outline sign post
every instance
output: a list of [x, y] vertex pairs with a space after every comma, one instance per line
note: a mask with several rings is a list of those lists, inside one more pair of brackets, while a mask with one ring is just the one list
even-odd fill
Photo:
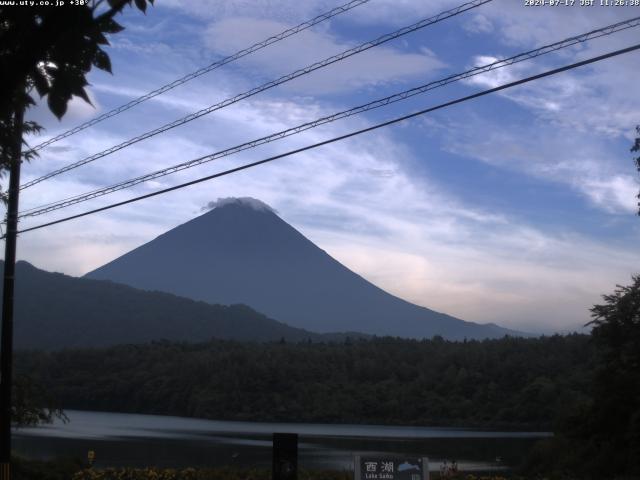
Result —
[[382, 457], [354, 456], [354, 480], [429, 480], [429, 463], [427, 457]]
[[273, 433], [273, 453], [272, 476], [272, 480], [297, 480], [298, 448], [298, 435], [287, 433]]

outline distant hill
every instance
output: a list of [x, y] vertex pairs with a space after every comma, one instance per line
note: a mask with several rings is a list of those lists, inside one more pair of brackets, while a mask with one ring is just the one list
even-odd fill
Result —
[[212, 210], [159, 236], [155, 239], [87, 274], [87, 278], [106, 279], [148, 290], [158, 290], [214, 304], [245, 304], [290, 325], [315, 332], [358, 331], [370, 334], [420, 338], [440, 335], [448, 339], [491, 338], [520, 334], [492, 324], [479, 324], [465, 321], [412, 304], [382, 290], [339, 263], [284, 221], [269, 207], [258, 200], [245, 198], [220, 201]]
[[20, 261], [16, 266], [15, 348], [42, 349], [56, 349], [68, 347], [99, 347], [127, 343], [140, 343], [163, 339], [178, 341], [200, 342], [214, 338], [247, 341], [269, 341], [283, 338], [292, 341], [310, 338], [314, 340], [344, 338], [344, 334], [323, 336], [288, 326], [265, 316], [244, 305], [221, 306], [200, 302], [166, 293], [143, 291], [111, 282], [77, 278], [38, 269], [26, 262]]

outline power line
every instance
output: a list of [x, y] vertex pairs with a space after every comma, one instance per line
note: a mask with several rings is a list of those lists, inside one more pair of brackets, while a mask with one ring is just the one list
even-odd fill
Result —
[[35, 146], [31, 150], [38, 151], [62, 139], [66, 138], [131, 108], [216, 69], [241, 58], [287, 38], [329, 19], [370, 1], [371, 0], [354, 0], [317, 16], [312, 19], [295, 26], [226, 57], [148, 93], [62, 133], [50, 139]]
[[457, 7], [443, 12], [369, 41], [330, 57], [266, 83], [247, 91], [169, 123], [112, 147], [37, 178], [22, 185], [20, 189], [25, 189], [43, 181], [104, 157], [129, 146], [192, 121], [203, 116], [233, 104], [267, 90], [357, 54], [402, 36], [460, 14], [471, 9], [476, 8], [494, 0], [473, 0]]
[[23, 233], [43, 228], [93, 214], [135, 202], [224, 176], [274, 161], [286, 157], [372, 131], [438, 110], [493, 93], [547, 77], [576, 68], [634, 51], [640, 49], [640, 43], [632, 46], [588, 59], [505, 84], [428, 108], [362, 129], [310, 145], [227, 170], [157, 191], [67, 217], [21, 230], [17, 233]]
[[640, 26], [640, 16], [604, 27], [520, 54], [481, 66], [395, 94], [343, 111], [311, 121], [270, 135], [163, 169], [153, 172], [109, 186], [26, 210], [20, 214], [20, 218], [40, 215], [99, 197], [190, 168], [293, 135], [344, 118], [388, 105], [470, 77], [537, 57], [597, 38], [635, 27]]
[[636, 17], [542, 47], [482, 66], [417, 87], [340, 112], [236, 146], [132, 179], [110, 186], [26, 210], [20, 217], [40, 215], [61, 208], [98, 197], [140, 184], [146, 181], [158, 178], [264, 144], [299, 133], [303, 131], [353, 115], [384, 106], [475, 75], [533, 58], [583, 42], [630, 28], [638, 26], [640, 22], [640, 17]]

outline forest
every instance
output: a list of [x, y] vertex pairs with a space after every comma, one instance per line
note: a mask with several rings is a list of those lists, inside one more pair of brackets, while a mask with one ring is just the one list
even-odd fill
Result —
[[587, 401], [590, 373], [594, 366], [594, 348], [587, 335], [575, 335], [526, 339], [506, 337], [499, 340], [451, 342], [438, 337], [420, 341], [394, 338], [352, 339], [335, 343], [297, 342], [244, 343], [218, 340], [196, 344], [163, 341], [140, 345], [126, 345], [100, 349], [69, 349], [56, 352], [24, 351], [17, 355], [16, 363], [19, 374], [27, 372], [62, 408], [172, 415], [230, 420], [317, 422], [453, 426], [520, 429], [550, 431], [570, 409]]
[[415, 340], [386, 337], [350, 338], [340, 341], [281, 341], [264, 343], [223, 340], [195, 343], [162, 341], [94, 349], [68, 349], [56, 351], [23, 350], [16, 355], [17, 378], [27, 378], [46, 398], [29, 397], [33, 405], [49, 402], [50, 412], [60, 408], [200, 417], [223, 420], [317, 422], [473, 427], [477, 428], [552, 431], [554, 436], [537, 444], [524, 468], [527, 478], [551, 473], [559, 478], [640, 478], [640, 276], [634, 276], [632, 285], [619, 287], [591, 309], [591, 335], [558, 335], [535, 338], [505, 337], [493, 340], [452, 342], [437, 336], [430, 339]]

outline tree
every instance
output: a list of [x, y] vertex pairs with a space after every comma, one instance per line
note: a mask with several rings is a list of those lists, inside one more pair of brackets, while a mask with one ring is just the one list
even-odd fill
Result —
[[[72, 96], [77, 96], [90, 103], [85, 87], [89, 84], [85, 77], [93, 66], [111, 73], [111, 65], [109, 57], [102, 47], [109, 44], [107, 35], [122, 31], [123, 27], [113, 19], [132, 0], [110, 0], [105, 4], [103, 0], [94, 1], [90, 4], [88, 0], [83, 5], [49, 6], [0, 6], [0, 69], [3, 73], [0, 77], [0, 166], [2, 173], [9, 169], [12, 158], [32, 158], [32, 151], [20, 156], [17, 151], [16, 139], [40, 129], [35, 123], [18, 121], [25, 109], [35, 104], [32, 93], [36, 92], [41, 98], [46, 96], [49, 108], [58, 118], [62, 117]], [[151, 0], [135, 0], [136, 6], [144, 12]]]
[[15, 425], [22, 426], [32, 426], [44, 423], [51, 423], [56, 417], [67, 422], [67, 418], [63, 411], [55, 402], [46, 390], [41, 383], [37, 383], [28, 375], [22, 374], [14, 378], [13, 390], [12, 420]]
[[[638, 136], [637, 136], [631, 149], [631, 152], [635, 152], [636, 153], [640, 152], [640, 125], [639, 125], [637, 126], [636, 127], [636, 132]], [[638, 171], [640, 174], [640, 155], [634, 159], [635, 164]], [[640, 201], [638, 203], [638, 215], [640, 215]], [[640, 191], [636, 197], [640, 200]]]
[[[46, 96], [49, 108], [59, 119], [63, 116], [72, 97], [77, 96], [91, 103], [85, 88], [88, 84], [86, 76], [93, 66], [111, 72], [110, 59], [102, 47], [109, 44], [106, 35], [118, 33], [124, 28], [113, 19], [132, 0], [78, 0], [79, 5], [42, 5], [40, 1], [32, 5], [0, 5], [0, 130], [0, 172], [9, 171], [9, 186], [2, 198], [7, 202], [1, 343], [0, 370], [0, 480], [8, 480], [10, 475], [11, 419], [17, 412], [12, 407], [11, 397], [14, 384], [12, 376], [13, 334], [13, 298], [20, 172], [22, 160], [33, 158], [34, 153], [28, 150], [23, 153], [24, 135], [41, 129], [37, 124], [23, 121], [25, 110], [35, 104], [32, 94], [34, 90], [41, 98]], [[152, 0], [135, 0], [136, 7], [144, 12]]]
[[593, 320], [592, 338], [601, 352], [600, 366], [595, 375], [593, 394], [593, 403], [589, 413], [588, 439], [595, 456], [594, 460], [600, 465], [605, 465], [610, 473], [640, 474], [640, 274], [632, 278], [632, 284], [628, 286], [618, 286], [613, 294], [603, 296], [604, 303], [591, 308]]
[[532, 451], [525, 465], [527, 474], [550, 474], [559, 478], [591, 478], [595, 479], [636, 478], [640, 475], [640, 275], [632, 276], [632, 284], [628, 286], [618, 286], [612, 294], [603, 295], [604, 302], [591, 308], [592, 321], [588, 324], [593, 326], [589, 340], [589, 360], [595, 365], [587, 370], [590, 385], [584, 398], [578, 397], [567, 404], [567, 409], [560, 416], [554, 437], [540, 442]]

